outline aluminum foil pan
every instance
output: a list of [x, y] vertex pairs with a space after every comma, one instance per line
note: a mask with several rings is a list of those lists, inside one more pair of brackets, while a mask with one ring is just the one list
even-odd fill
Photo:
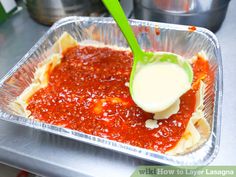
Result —
[[206, 87], [205, 106], [205, 115], [211, 126], [211, 134], [207, 142], [196, 150], [188, 154], [176, 156], [171, 156], [121, 143], [72, 130], [56, 126], [43, 123], [27, 118], [17, 116], [14, 110], [9, 107], [9, 103], [15, 99], [30, 83], [38, 63], [42, 61], [52, 54], [51, 48], [54, 43], [61, 35], [65, 30], [80, 42], [86, 40], [94, 40], [109, 45], [115, 45], [121, 47], [128, 47], [127, 43], [119, 29], [112, 18], [69, 17], [67, 17], [54, 24], [49, 30], [16, 65], [0, 82], [0, 119], [12, 122], [66, 137], [94, 145], [128, 154], [137, 157], [160, 163], [172, 165], [202, 165], [210, 163], [214, 158], [218, 152], [220, 139], [221, 116], [222, 94], [222, 71], [221, 54], [219, 44], [214, 34], [203, 28], [199, 28], [192, 32], [189, 31], [188, 26], [184, 26], [136, 20], [129, 20], [142, 48], [146, 50], [174, 52], [188, 58], [192, 57], [201, 51], [205, 52], [208, 58], [211, 68], [215, 74], [214, 93], [209, 92]]

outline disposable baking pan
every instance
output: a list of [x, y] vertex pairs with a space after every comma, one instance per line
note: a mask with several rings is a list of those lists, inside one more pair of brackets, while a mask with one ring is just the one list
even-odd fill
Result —
[[215, 78], [214, 85], [214, 93], [210, 92], [206, 87], [206, 94], [204, 99], [205, 107], [205, 115], [211, 126], [211, 134], [207, 142], [194, 151], [183, 155], [171, 156], [118, 142], [72, 130], [40, 122], [35, 120], [17, 116], [15, 111], [9, 105], [12, 101], [16, 99], [31, 82], [33, 75], [38, 64], [52, 54], [51, 47], [65, 31], [69, 32], [72, 36], [80, 42], [85, 41], [97, 41], [109, 45], [121, 47], [128, 47], [127, 43], [119, 29], [112, 18], [106, 18], [100, 17], [96, 18], [86, 17], [67, 17], [54, 24], [48, 31], [5, 76], [0, 80], [0, 119], [12, 122], [66, 137], [108, 149], [117, 151], [141, 158], [159, 163], [174, 165], [204, 165], [210, 163], [214, 158], [218, 152], [220, 139], [221, 116], [222, 94], [222, 67], [220, 46], [214, 34], [208, 30], [203, 28], [198, 28], [194, 31], [187, 26], [136, 20], [130, 20], [130, 23], [135, 33], [142, 48], [146, 50], [174, 52], [181, 55], [186, 58], [190, 58], [199, 52], [204, 51], [210, 64], [210, 68], [214, 71]]

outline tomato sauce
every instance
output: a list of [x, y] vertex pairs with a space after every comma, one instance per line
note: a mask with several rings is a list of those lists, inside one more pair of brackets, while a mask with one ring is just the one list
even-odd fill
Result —
[[197, 30], [198, 29], [194, 26], [189, 26], [188, 29], [189, 32], [193, 32]]
[[194, 111], [196, 99], [195, 93], [199, 86], [199, 79], [206, 77], [209, 72], [208, 62], [200, 58], [193, 64], [194, 76], [193, 88], [186, 93], [181, 98], [181, 103], [179, 112], [168, 119], [158, 121], [159, 127], [151, 130], [145, 127], [145, 121], [153, 117], [152, 114], [145, 112], [134, 103], [130, 95], [128, 85], [133, 57], [130, 51], [115, 50], [110, 48], [98, 48], [90, 46], [77, 46], [67, 50], [63, 55], [62, 62], [49, 73], [49, 82], [48, 86], [37, 91], [28, 101], [29, 104], [27, 108], [31, 113], [34, 118], [40, 121], [60, 126], [116, 141], [148, 149], [155, 151], [164, 152], [171, 149], [178, 143], [184, 132], [191, 116]]

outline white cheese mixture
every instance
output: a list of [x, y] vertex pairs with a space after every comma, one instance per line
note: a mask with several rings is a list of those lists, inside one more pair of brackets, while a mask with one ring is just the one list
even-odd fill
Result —
[[143, 66], [139, 69], [135, 75], [133, 82], [133, 98], [136, 104], [144, 110], [144, 111], [152, 113], [160, 112], [166, 109], [175, 103], [180, 96], [190, 89], [191, 85], [188, 80], [188, 76], [184, 69], [179, 65], [167, 62], [156, 62], [158, 63], [153, 63]]
[[150, 129], [154, 129], [159, 127], [158, 122], [157, 124], [157, 120], [149, 119], [145, 121], [145, 127]]

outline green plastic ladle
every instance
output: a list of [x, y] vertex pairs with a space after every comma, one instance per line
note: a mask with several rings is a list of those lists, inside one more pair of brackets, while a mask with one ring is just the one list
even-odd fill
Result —
[[186, 61], [181, 59], [178, 55], [171, 53], [167, 53], [161, 54], [150, 52], [146, 52], [141, 49], [131, 28], [123, 10], [118, 0], [102, 0], [104, 4], [118, 25], [123, 34], [127, 41], [133, 53], [134, 57], [132, 69], [130, 77], [129, 87], [131, 95], [132, 97], [133, 89], [133, 82], [136, 70], [136, 67], [138, 63], [145, 64], [155, 62], [168, 62], [180, 65], [186, 72], [188, 76], [188, 79], [191, 85], [193, 78], [193, 73], [191, 65]]

